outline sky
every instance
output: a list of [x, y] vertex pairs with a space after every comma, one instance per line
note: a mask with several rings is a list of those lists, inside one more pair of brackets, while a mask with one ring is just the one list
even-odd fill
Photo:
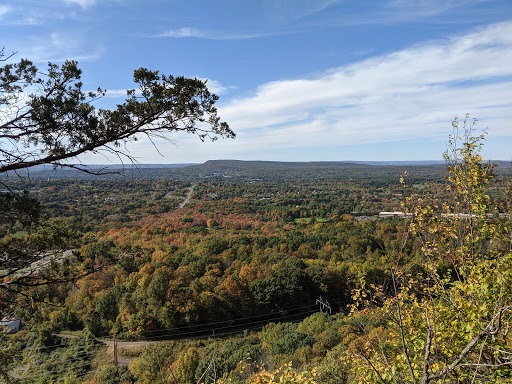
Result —
[[[48, 61], [60, 63], [68, 59], [77, 60], [83, 72], [82, 78], [86, 89], [94, 90], [99, 86], [108, 91], [100, 106], [111, 107], [123, 102], [125, 90], [133, 88], [133, 70], [143, 67], [168, 74], [207, 79], [209, 88], [219, 96], [218, 114], [237, 134], [236, 138], [203, 143], [196, 137], [180, 133], [170, 137], [174, 142], [141, 140], [126, 147], [139, 163], [198, 163], [214, 159], [298, 161], [375, 161], [440, 160], [452, 130], [451, 122], [456, 115], [462, 120], [467, 113], [478, 120], [477, 129], [489, 128], [483, 157], [493, 160], [512, 160], [512, 0], [186, 0], [3, 0], [0, 4], [0, 44], [7, 52], [16, 51], [15, 59], [28, 58], [44, 69]], [[85, 156], [81, 160], [86, 163], [120, 162], [104, 156]]]

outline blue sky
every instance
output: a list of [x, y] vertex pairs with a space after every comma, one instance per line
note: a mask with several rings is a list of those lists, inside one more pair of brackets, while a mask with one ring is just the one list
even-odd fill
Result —
[[[176, 143], [156, 142], [159, 152], [146, 140], [128, 145], [128, 151], [142, 163], [169, 163], [200, 162], [213, 159], [304, 161], [373, 160], [413, 160], [440, 159], [451, 130], [450, 122], [455, 115], [462, 117], [467, 113], [479, 119], [479, 128], [490, 127], [485, 154], [486, 159], [512, 160], [512, 0], [364, 0], [253, 0], [183, 1], [147, 0], [4, 0], [0, 5], [0, 44], [8, 51], [18, 51], [16, 58], [28, 58], [44, 67], [48, 61], [59, 63], [66, 59], [76, 59], [83, 70], [84, 85], [92, 90], [100, 86], [108, 91], [102, 106], [114, 106], [132, 86], [133, 69], [145, 67], [169, 74], [203, 78], [219, 96], [219, 113], [237, 134], [236, 140], [220, 140], [214, 143], [201, 143], [196, 137], [179, 134], [172, 137]], [[105, 157], [86, 156], [84, 162], [106, 163]]]

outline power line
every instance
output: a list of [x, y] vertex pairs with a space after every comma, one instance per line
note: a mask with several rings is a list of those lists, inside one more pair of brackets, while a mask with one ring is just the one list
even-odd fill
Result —
[[[177, 338], [186, 339], [182, 336], [201, 333], [203, 334], [210, 333], [213, 329], [217, 331], [225, 329], [242, 328], [251, 325], [262, 324], [263, 326], [273, 321], [261, 320], [259, 321], [255, 321], [232, 325], [201, 330], [192, 330], [187, 332], [171, 333], [147, 337], [141, 340], [131, 341], [132, 342], [139, 342], [143, 341], [170, 338], [170, 337]], [[278, 321], [299, 316], [307, 315], [315, 313], [317, 309], [313, 309], [308, 311], [298, 313], [282, 316], [272, 320]], [[193, 337], [194, 339], [199, 338], [207, 338], [207, 335], [200, 335], [197, 337]], [[245, 330], [252, 330], [250, 329], [242, 329], [235, 332], [242, 332]], [[256, 327], [252, 329], [257, 329], [260, 327]], [[102, 338], [97, 340], [102, 341]], [[217, 335], [224, 335], [224, 333]], [[303, 319], [298, 320], [302, 321]]]
[[[239, 324], [221, 327], [212, 328], [216, 331], [225, 329], [242, 328], [250, 325], [261, 324], [265, 325], [273, 321], [259, 320], [261, 321], [255, 321]], [[178, 333], [174, 333], [162, 335], [155, 336], [146, 338], [147, 339], [155, 339], [173, 336], [184, 336], [184, 335], [212, 331], [207, 329], [203, 331], [194, 331]], [[283, 316], [279, 318], [273, 319], [277, 321], [298, 316], [307, 315], [315, 313], [316, 309], [304, 312]], [[240, 332], [244, 332], [243, 328]], [[303, 319], [298, 320], [302, 321]]]
[[[61, 343], [59, 344], [47, 345], [31, 349], [29, 350], [36, 351], [48, 349], [53, 349], [51, 348], [57, 349], [60, 347], [69, 347], [74, 346], [86, 348], [88, 346], [86, 345], [78, 346], [75, 344], [76, 345]], [[69, 338], [60, 336], [57, 334], [54, 335], [61, 338], [61, 339], [70, 340], [85, 341], [84, 339], [79, 336], [76, 336], [76, 338]], [[100, 341], [95, 337], [91, 340], [96, 344]], [[90, 346], [94, 346], [94, 343], [93, 345]]]
[[[234, 323], [240, 321], [240, 320], [253, 319], [278, 315], [280, 316], [273, 319], [268, 319], [269, 321], [281, 319], [284, 316], [277, 313], [267, 313], [263, 314], [249, 316], [238, 318], [206, 323], [196, 324], [178, 327], [157, 329], [143, 332], [144, 334], [148, 334], [167, 331], [181, 330], [183, 329], [188, 330], [192, 328], [197, 328], [204, 327], [206, 331], [207, 328], [211, 326], [219, 324], [230, 323]], [[317, 306], [312, 304], [310, 305], [304, 306], [286, 309], [286, 312], [294, 311]], [[105, 333], [107, 334], [97, 336], [97, 338], [104, 338], [108, 337], [111, 333]], [[239, 324], [243, 325], [244, 323]]]
[[[66, 369], [66, 366], [61, 364], [61, 365], [56, 364], [58, 365], [55, 366], [56, 369], [44, 371], [46, 372], [33, 375], [27, 375], [27, 377], [25, 378], [32, 379], [39, 378], [49, 376], [53, 376], [58, 375], [64, 373], [61, 371], [65, 369]], [[92, 366], [94, 362], [90, 361], [85, 361], [80, 364], [76, 364], [72, 367], [75, 369], [79, 369], [84, 368], [88, 366]], [[83, 373], [71, 372], [78, 376], [78, 377], [86, 375], [86, 374], [90, 372], [88, 371]], [[24, 375], [28, 372], [30, 372], [30, 368], [26, 369], [23, 374]], [[62, 370], [57, 369], [58, 367], [62, 367]]]
[[[146, 333], [153, 333], [177, 330], [185, 330], [185, 332], [170, 333], [166, 333], [159, 335], [146, 337], [141, 340], [133, 340], [133, 342], [162, 339], [167, 337], [182, 338], [184, 336], [196, 333], [206, 333], [211, 331], [213, 325], [218, 325], [231, 322], [234, 323], [241, 320], [255, 319], [267, 316], [269, 314], [263, 314], [259, 315], [249, 316], [231, 320], [220, 321], [173, 328], [166, 328], [149, 331]], [[271, 319], [264, 319], [256, 321], [245, 322], [219, 327], [214, 327], [215, 330], [218, 330], [243, 327], [260, 323], [268, 323], [274, 321], [281, 321], [293, 317], [306, 315], [315, 313], [317, 309], [313, 309], [317, 305], [307, 305], [309, 306], [295, 307], [286, 311], [294, 311], [307, 308], [312, 308], [311, 310], [298, 312], [287, 315], [281, 316]], [[55, 349], [73, 346], [69, 344], [62, 343], [56, 344], [33, 348], [32, 351], [38, 351], [55, 348]], [[95, 337], [94, 341], [102, 343], [103, 339], [108, 339], [104, 336], [110, 336], [110, 333], [103, 336]], [[79, 337], [75, 339], [70, 338], [66, 340], [84, 340]], [[195, 330], [190, 328], [198, 328], [203, 327], [206, 329]], [[204, 336], [194, 337], [194, 339], [205, 338]], [[243, 329], [235, 332], [243, 332]], [[59, 337], [58, 333], [56, 336]]]
[[[249, 329], [232, 329], [235, 328], [239, 328], [257, 324], [266, 325], [264, 320], [258, 321], [247, 322], [240, 324], [214, 328], [212, 330], [214, 339], [216, 335], [224, 336], [231, 335], [247, 331]], [[87, 356], [80, 356], [69, 359], [64, 359], [63, 363], [67, 363], [75, 361], [87, 359], [92, 357], [94, 353], [102, 349], [102, 347], [96, 344], [96, 347], [89, 351], [82, 353]], [[167, 334], [150, 337], [147, 339], [159, 339], [171, 336], [175, 337], [179, 336], [180, 337], [196, 333], [203, 333], [203, 331], [199, 331], [182, 332], [177, 334]], [[303, 311], [298, 313], [282, 316], [276, 320], [281, 320], [296, 316], [312, 314], [316, 312], [316, 308], [315, 310]], [[60, 373], [56, 365], [56, 369], [43, 374], [28, 377], [32, 378], [43, 377], [51, 375], [56, 375]], [[74, 364], [73, 369], [79, 369], [86, 366], [93, 366], [93, 361], [85, 361], [80, 364]], [[192, 340], [205, 338], [205, 335], [190, 336], [185, 339]], [[293, 319], [289, 322], [294, 323], [303, 321], [303, 317], [299, 319]], [[203, 326], [207, 324], [222, 324], [226, 322], [203, 323]], [[82, 373], [72, 372], [78, 376], [82, 376], [88, 373]], [[244, 318], [247, 319], [256, 318], [262, 316], [251, 316]], [[297, 307], [302, 309], [314, 306], [311, 306]], [[62, 347], [67, 347], [61, 344], [55, 346]], [[40, 349], [50, 348], [52, 346], [47, 346]], [[154, 330], [157, 331], [163, 331], [169, 329], [163, 329], [161, 330]], [[221, 330], [220, 334], [215, 332], [220, 330]]]
[[[161, 329], [148, 331], [144, 332], [145, 334], [149, 333], [153, 333], [163, 331], [185, 329], [200, 327], [208, 326], [217, 324], [221, 324], [231, 322], [235, 322], [241, 320], [249, 319], [268, 316], [273, 314], [271, 313], [267, 313], [265, 314], [253, 315], [240, 318], [233, 319], [214, 322], [198, 324], [194, 325], [184, 326], [172, 328]], [[287, 309], [284, 311], [292, 311], [312, 307], [317, 305], [310, 305], [304, 306]], [[277, 313], [272, 313], [275, 314]]]
[[320, 307], [320, 313], [327, 313], [327, 311], [330, 315], [332, 311], [330, 306], [327, 300], [323, 300], [321, 296], [316, 300], [316, 305], [317, 303]]
[[[316, 312], [316, 305], [318, 305], [318, 299], [316, 304], [292, 308], [285, 310], [289, 312], [310, 308], [311, 310], [292, 313], [287, 315], [283, 315], [273, 318], [268, 318], [270, 314], [262, 314], [221, 321], [198, 324], [173, 328], [166, 328], [153, 330], [145, 332], [145, 334], [151, 334], [169, 331], [182, 330], [186, 332], [178, 332], [166, 333], [154, 336], [148, 336], [141, 340], [134, 340], [131, 342], [136, 342], [169, 338], [180, 339], [194, 339], [207, 338], [206, 333], [211, 332], [212, 328], [219, 332], [220, 329], [222, 335], [238, 333], [248, 330], [253, 330], [261, 327], [255, 327], [251, 329], [239, 329], [229, 333], [221, 330], [227, 330], [235, 328], [243, 328], [249, 326], [253, 326], [257, 324], [262, 324], [262, 326], [274, 321], [280, 321], [299, 316], [306, 316]], [[71, 346], [62, 343], [46, 346], [38, 347], [32, 351], [37, 351], [54, 348], [61, 348]], [[106, 335], [94, 337], [97, 342], [103, 343], [103, 339], [108, 339], [109, 334], [104, 334]], [[268, 317], [265, 319], [240, 323], [240, 320], [250, 320], [264, 317]], [[225, 324], [232, 323], [228, 325], [220, 327], [213, 327], [211, 326]], [[184, 337], [188, 335], [199, 334], [198, 336]], [[292, 320], [291, 322], [301, 321], [304, 319]], [[274, 313], [273, 315], [278, 315], [278, 313]], [[201, 327], [205, 329], [196, 329]]]

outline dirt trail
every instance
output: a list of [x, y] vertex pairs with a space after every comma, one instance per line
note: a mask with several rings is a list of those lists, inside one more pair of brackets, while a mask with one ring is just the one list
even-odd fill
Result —
[[[117, 341], [118, 347], [129, 348], [134, 348], [147, 345], [155, 341]], [[111, 340], [106, 340], [98, 339], [96, 340], [108, 346], [113, 346], [114, 342]]]

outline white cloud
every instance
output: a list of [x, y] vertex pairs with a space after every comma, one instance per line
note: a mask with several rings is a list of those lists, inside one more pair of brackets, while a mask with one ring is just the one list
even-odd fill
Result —
[[246, 34], [242, 33], [231, 33], [219, 32], [205, 31], [200, 29], [188, 27], [170, 30], [161, 34], [152, 35], [151, 37], [159, 38], [163, 37], [176, 38], [196, 38], [218, 40], [240, 40], [257, 38], [271, 36], [275, 34], [271, 33], [250, 33]]
[[[262, 1], [256, 8], [255, 13], [251, 19], [246, 21], [247, 24], [260, 23], [258, 28], [253, 26], [259, 30], [256, 32], [249, 32], [243, 31], [228, 32], [225, 30], [207, 30], [195, 27], [183, 27], [170, 29], [162, 33], [155, 34], [148, 36], [155, 38], [192, 38], [216, 40], [243, 40], [260, 38], [279, 35], [300, 33], [310, 29], [303, 24], [304, 20], [325, 11], [343, 0], [294, 0], [293, 5], [288, 1], [273, 1]], [[240, 2], [243, 8], [246, 6], [244, 2]]]
[[125, 89], [107, 89], [106, 92], [105, 97], [110, 98], [126, 98], [127, 96], [127, 90]]
[[294, 0], [293, 4], [286, 0], [284, 1], [263, 1], [259, 3], [262, 8], [267, 20], [272, 20], [281, 24], [284, 22], [294, 22], [300, 19], [308, 18], [324, 11], [336, 4], [342, 2], [342, 0]]
[[6, 6], [2, 5], [0, 5], [0, 18], [1, 18], [10, 11], [10, 8]]
[[340, 8], [344, 11], [343, 17], [339, 17], [339, 13], [333, 12], [331, 18], [323, 19], [316, 25], [331, 26], [376, 25], [393, 25], [406, 23], [459, 24], [474, 22], [476, 24], [484, 23], [488, 16], [485, 12], [475, 12], [475, 8], [481, 3], [489, 3], [493, 0], [383, 0], [378, 2], [360, 2], [363, 6], [363, 8], [346, 6], [345, 8], [342, 2]]
[[207, 81], [207, 86], [210, 91], [218, 95], [225, 93], [225, 92], [230, 88], [223, 85], [219, 82], [215, 80], [210, 79], [206, 79]]
[[224, 85], [218, 81], [216, 80], [206, 78], [198, 77], [197, 78], [203, 81], [206, 81], [209, 91], [217, 95], [225, 94], [228, 90], [237, 88], [238, 87], [232, 86], [228, 86]]
[[512, 22], [506, 22], [480, 29], [470, 34], [418, 46], [336, 68], [314, 78], [277, 81], [261, 85], [252, 96], [226, 103], [220, 110], [221, 115], [239, 135], [237, 141], [245, 141], [253, 147], [280, 148], [353, 145], [407, 139], [446, 137], [449, 119], [456, 114], [462, 116], [468, 111], [492, 127], [492, 134], [512, 136], [512, 65]]
[[[416, 46], [385, 55], [371, 58], [333, 69], [314, 77], [270, 82], [260, 86], [252, 96], [225, 102], [219, 109], [219, 114], [237, 134], [236, 140], [220, 140], [213, 144], [198, 142], [197, 138], [181, 133], [172, 136], [178, 144], [168, 148], [168, 143], [157, 141], [156, 145], [166, 157], [148, 157], [154, 151], [145, 140], [131, 146], [131, 154], [140, 157], [142, 162], [195, 162], [222, 158], [300, 160], [346, 159], [343, 153], [337, 153], [337, 148], [378, 143], [384, 148], [388, 142], [409, 141], [431, 143], [445, 140], [451, 132], [450, 121], [456, 115], [462, 117], [468, 112], [483, 122], [480, 127], [490, 126], [489, 143], [493, 137], [512, 138], [512, 22], [505, 22], [476, 30], [472, 33]], [[432, 149], [416, 148], [423, 158], [438, 158], [444, 147]], [[379, 159], [403, 159], [402, 154], [380, 152]], [[351, 155], [360, 159], [374, 159], [372, 153]], [[500, 155], [492, 154], [492, 158], [508, 158], [502, 144]], [[301, 153], [315, 153], [306, 157], [301, 157]]]
[[86, 41], [86, 37], [79, 34], [75, 34], [73, 39], [69, 39], [68, 35], [65, 31], [58, 33], [51, 33], [47, 35], [32, 35], [26, 36], [23, 42], [18, 42], [16, 46], [17, 47], [18, 57], [25, 57], [37, 63], [58, 62], [63, 62], [66, 60], [76, 60], [80, 62], [87, 61], [94, 61], [101, 57], [104, 49], [98, 45], [88, 48], [87, 45], [92, 45]]
[[444, 13], [449, 10], [466, 5], [472, 1], [462, 0], [418, 0], [414, 1], [408, 0], [393, 0], [388, 3], [390, 7], [394, 12], [399, 12], [403, 16], [419, 16], [426, 17], [438, 15]]
[[188, 28], [182, 28], [175, 30], [170, 30], [162, 34], [154, 36], [157, 37], [172, 37], [176, 38], [187, 37], [192, 37], [207, 38], [208, 34], [207, 33], [195, 28], [190, 28], [186, 27]]
[[[39, 6], [35, 4], [25, 4], [25, 2], [19, 0], [15, 2], [11, 0], [13, 6], [8, 6], [0, 5], [0, 19], [3, 27], [10, 26], [42, 26], [49, 20], [54, 25], [56, 20], [65, 19], [69, 19], [74, 14], [70, 13], [62, 13], [61, 8], [55, 8], [53, 3], [45, 4]], [[5, 41], [6, 37], [12, 37], [10, 36], [3, 36]], [[12, 36], [13, 39], [16, 36]]]
[[[210, 92], [220, 95], [226, 92], [226, 91], [236, 87], [229, 86], [225, 86], [218, 81], [211, 79], [196, 77], [199, 79], [207, 82], [207, 86]], [[127, 96], [127, 89], [133, 89], [135, 86], [135, 84], [132, 84], [132, 88], [122, 89], [107, 89], [105, 96], [107, 98], [112, 98], [125, 99]], [[141, 95], [140, 89], [135, 89], [135, 95]]]
[[93, 6], [96, 4], [96, 0], [65, 0], [63, 1], [67, 4], [75, 4], [85, 9]]
[[[147, 157], [155, 151], [144, 140], [130, 147], [131, 154], [140, 157], [142, 162], [194, 162], [223, 158], [283, 160], [334, 160], [347, 159], [338, 149], [352, 146], [377, 144], [386, 149], [386, 143], [404, 141], [425, 142], [424, 147], [414, 147], [422, 158], [439, 158], [446, 138], [451, 133], [450, 122], [455, 115], [462, 117], [468, 112], [482, 122], [479, 127], [490, 126], [489, 143], [493, 143], [493, 137], [499, 137], [500, 153], [488, 155], [493, 158], [507, 159], [511, 154], [505, 143], [512, 141], [512, 25], [510, 21], [476, 29], [471, 33], [430, 42], [335, 68], [318, 75], [263, 84], [249, 96], [232, 100], [224, 98], [218, 112], [237, 134], [236, 140], [220, 140], [213, 144], [198, 142], [197, 138], [181, 133], [172, 136], [178, 146], [168, 147], [168, 143], [156, 141], [157, 147], [166, 157]], [[384, 151], [375, 156], [381, 159], [404, 159], [401, 153], [388, 153]], [[370, 152], [351, 156], [360, 159], [376, 159]], [[414, 156], [414, 150], [408, 149], [409, 156]], [[427, 147], [437, 141], [435, 148]]]

